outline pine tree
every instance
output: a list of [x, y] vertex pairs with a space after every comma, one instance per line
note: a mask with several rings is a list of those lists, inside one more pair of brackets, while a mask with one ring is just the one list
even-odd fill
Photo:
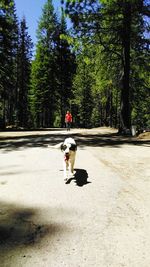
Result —
[[37, 40], [38, 38], [36, 49], [35, 59], [32, 66], [32, 74], [31, 81], [30, 100], [32, 115], [34, 119], [35, 126], [40, 127], [49, 127], [53, 126], [54, 120], [54, 115], [56, 104], [56, 99], [57, 91], [56, 93], [57, 83], [56, 78], [54, 74], [55, 66], [55, 53], [56, 45], [57, 27], [58, 29], [57, 21], [53, 6], [51, 0], [47, 0], [42, 11], [42, 15], [39, 22], [38, 26], [37, 35]]
[[60, 37], [68, 34], [67, 27], [65, 19], [63, 10], [62, 9], [61, 21], [59, 27], [59, 28], [56, 51], [56, 63], [57, 67], [55, 70], [55, 74], [57, 78], [58, 84], [58, 97], [60, 100], [60, 111], [61, 125], [63, 128], [64, 124], [64, 120], [65, 114], [68, 109], [72, 112], [71, 109], [71, 99], [73, 95], [72, 94], [72, 81], [76, 66], [75, 61], [75, 56], [73, 52], [71, 52], [70, 45], [69, 45], [67, 40], [63, 38]]
[[76, 125], [82, 127], [87, 128], [93, 126], [92, 118], [93, 102], [92, 88], [93, 84], [92, 70], [92, 66], [91, 62], [87, 56], [87, 51], [83, 51], [83, 53], [77, 56], [77, 69], [76, 74], [74, 77], [73, 88], [74, 94], [74, 98], [73, 102], [75, 106], [74, 112], [75, 110]]
[[31, 67], [32, 51], [33, 45], [30, 37], [27, 31], [28, 29], [26, 25], [26, 21], [24, 16], [20, 23], [19, 39], [18, 50], [17, 74], [17, 104], [16, 108], [17, 112], [17, 120], [18, 126], [25, 127], [27, 127], [29, 118], [28, 96], [30, 81], [31, 71]]
[[18, 24], [16, 15], [15, 10], [15, 5], [13, 0], [2, 0], [0, 4], [0, 23], [1, 27], [0, 28], [0, 95], [1, 93], [0, 106], [1, 109], [0, 114], [1, 120], [3, 120], [3, 125], [8, 124], [15, 124], [15, 116], [16, 82], [17, 82], [16, 75], [17, 65], [16, 61], [17, 55], [18, 31]]
[[[113, 78], [113, 84], [116, 84], [120, 91], [120, 130], [130, 128], [131, 124], [131, 113], [133, 104], [132, 97], [134, 88], [131, 87], [133, 64], [132, 56], [135, 55], [135, 46], [139, 45], [143, 39], [146, 46], [144, 35], [145, 28], [143, 22], [143, 16], [148, 14], [148, 10], [146, 4], [147, 1], [137, 0], [131, 0], [133, 1], [126, 0], [122, 1], [118, 0], [109, 0], [111, 1], [103, 0], [99, 1], [95, 0], [90, 1], [66, 1], [66, 12], [70, 17], [73, 23], [74, 29], [74, 33], [79, 37], [81, 41], [87, 39], [89, 43], [100, 45], [103, 47], [103, 56], [104, 54], [108, 64], [112, 69], [111, 74]], [[112, 72], [113, 71], [117, 73], [116, 78], [115, 78]]]
[[72, 95], [71, 89], [72, 83], [72, 77], [75, 70], [75, 56], [71, 51], [68, 42], [60, 37], [67, 33], [65, 18], [64, 19], [63, 12], [60, 22], [59, 20], [54, 12], [54, 9], [52, 5], [52, 1], [48, 0], [44, 6], [42, 16], [39, 22], [37, 34], [38, 41], [37, 43], [35, 59], [33, 62], [32, 67], [30, 98], [30, 104], [32, 116], [36, 126], [45, 127], [59, 127], [64, 125], [64, 118], [66, 110], [69, 108], [70, 103], [70, 99]]

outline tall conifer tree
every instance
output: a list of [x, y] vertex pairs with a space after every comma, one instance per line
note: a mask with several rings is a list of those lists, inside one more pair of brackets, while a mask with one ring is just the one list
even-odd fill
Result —
[[[117, 86], [120, 90], [120, 130], [130, 128], [131, 124], [131, 113], [133, 104], [132, 100], [133, 93], [133, 89], [131, 85], [133, 65], [132, 65], [134, 61], [132, 57], [136, 55], [134, 52], [136, 47], [143, 41], [146, 46], [146, 41], [144, 35], [145, 28], [143, 23], [144, 15], [148, 15], [148, 10], [147, 1], [141, 0], [131, 0], [133, 1], [126, 0], [120, 1], [122, 0], [100, 0], [72, 1], [66, 0], [66, 12], [70, 17], [73, 23], [75, 33], [84, 41], [87, 37], [88, 42], [101, 45], [103, 48], [102, 54], [106, 55], [107, 65], [112, 66], [112, 70], [116, 71], [118, 80], [115, 78], [113, 82], [118, 83]], [[121, 73], [118, 75], [118, 71]]]
[[14, 124], [15, 120], [16, 89], [17, 77], [16, 79], [17, 61], [16, 62], [17, 57], [18, 33], [18, 24], [16, 14], [14, 0], [1, 0], [0, 5], [0, 26], [1, 24], [0, 31], [0, 97], [1, 95], [0, 102], [0, 116], [2, 121], [3, 119], [3, 124]]
[[56, 16], [51, 0], [47, 0], [44, 6], [42, 11], [42, 15], [39, 21], [37, 33], [37, 42], [35, 58], [32, 67], [31, 89], [30, 94], [31, 111], [34, 118], [35, 125], [39, 127], [48, 127], [53, 126], [54, 119], [54, 115], [56, 104], [56, 78], [54, 74], [55, 66], [55, 56], [57, 31], [58, 26]]
[[73, 74], [74, 76], [76, 66], [75, 61], [75, 56], [73, 52], [72, 52], [67, 40], [63, 38], [60, 37], [68, 34], [67, 25], [65, 19], [64, 13], [62, 8], [60, 25], [59, 26], [59, 27], [56, 52], [56, 62], [57, 66], [55, 75], [57, 76], [58, 86], [58, 97], [60, 101], [60, 107], [59, 105], [60, 110], [61, 124], [62, 128], [64, 125], [64, 120], [65, 114], [67, 109], [72, 109], [71, 103], [72, 93], [72, 86]]
[[17, 71], [17, 105], [16, 103], [17, 117], [18, 125], [23, 127], [27, 127], [29, 118], [28, 101], [29, 86], [30, 82], [31, 70], [32, 50], [33, 46], [32, 42], [27, 30], [28, 30], [26, 23], [25, 17], [23, 17], [20, 23], [19, 36], [18, 50]]

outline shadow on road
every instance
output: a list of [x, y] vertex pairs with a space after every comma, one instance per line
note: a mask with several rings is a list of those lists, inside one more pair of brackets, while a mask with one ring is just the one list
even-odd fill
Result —
[[75, 173], [76, 172], [74, 177], [67, 180], [66, 184], [68, 184], [73, 180], [75, 181], [76, 185], [81, 187], [89, 183], [92, 183], [88, 181], [87, 182], [88, 176], [88, 174], [86, 170], [82, 169], [75, 169]]
[[[67, 227], [61, 224], [55, 223], [45, 224], [41, 216], [41, 211], [37, 208], [27, 208], [16, 205], [9, 203], [4, 202], [0, 202], [0, 257], [1, 261], [0, 266], [19, 266], [14, 262], [18, 254], [18, 252], [21, 248], [20, 254], [22, 257], [26, 257], [26, 252], [25, 248], [32, 246], [32, 247], [38, 245], [46, 236], [53, 238], [54, 235], [64, 233], [65, 229], [67, 232]], [[13, 255], [13, 262], [9, 263], [9, 256], [11, 259], [11, 255]]]
[[6, 151], [17, 150], [34, 147], [41, 147], [45, 148], [49, 145], [54, 145], [60, 142], [61, 142], [66, 138], [70, 136], [74, 138], [79, 146], [82, 148], [86, 146], [99, 147], [107, 146], [108, 147], [119, 147], [125, 144], [148, 146], [150, 145], [150, 141], [148, 140], [140, 140], [135, 137], [120, 136], [116, 133], [109, 133], [105, 134], [99, 133], [93, 134], [87, 133], [85, 134], [81, 132], [82, 133], [76, 133], [72, 132], [68, 133], [64, 133], [64, 129], [60, 135], [60, 131], [51, 133], [47, 133], [48, 131], [47, 129], [45, 133], [44, 130], [42, 132], [37, 134], [36, 132], [32, 131], [31, 130], [31, 134], [26, 135], [26, 133], [24, 132], [17, 132], [17, 136], [6, 136], [0, 136], [0, 148], [1, 148]]

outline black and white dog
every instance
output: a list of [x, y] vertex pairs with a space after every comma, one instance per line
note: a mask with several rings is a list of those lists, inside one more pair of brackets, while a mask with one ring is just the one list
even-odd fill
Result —
[[52, 146], [47, 146], [49, 147], [57, 149], [60, 148], [63, 153], [63, 167], [64, 175], [64, 179], [66, 182], [69, 178], [74, 177], [74, 167], [76, 155], [77, 147], [77, 145], [75, 141], [72, 137], [69, 137], [65, 139], [64, 142], [62, 142], [56, 145]]
[[61, 145], [61, 150], [63, 151], [64, 155], [63, 163], [64, 175], [64, 179], [67, 180], [69, 179], [67, 178], [70, 178], [74, 176], [74, 168], [76, 153], [77, 149], [77, 145], [74, 139], [70, 137], [68, 139], [67, 137]]

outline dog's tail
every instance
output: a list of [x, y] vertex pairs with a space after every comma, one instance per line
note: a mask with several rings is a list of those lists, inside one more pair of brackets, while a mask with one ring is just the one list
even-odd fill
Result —
[[59, 149], [61, 149], [61, 147], [63, 143], [64, 142], [62, 142], [58, 144], [51, 146], [53, 145], [48, 145], [48, 148]]

